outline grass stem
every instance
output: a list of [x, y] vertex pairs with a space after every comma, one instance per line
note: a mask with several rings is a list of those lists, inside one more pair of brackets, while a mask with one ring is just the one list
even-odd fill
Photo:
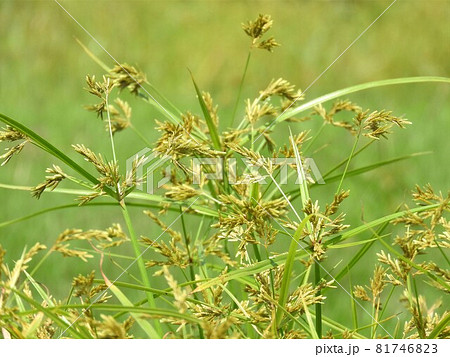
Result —
[[243, 74], [241, 78], [241, 79], [236, 100], [233, 110], [231, 118], [231, 127], [233, 127], [237, 111], [241, 97], [242, 91], [243, 86], [248, 69], [251, 57], [251, 50], [250, 50], [247, 57], [245, 66]]
[[[316, 324], [315, 324], [318, 337], [321, 338], [322, 336], [322, 306], [320, 303], [316, 303], [315, 305], [316, 321], [315, 319]], [[315, 286], [319, 285], [321, 280], [321, 276], [320, 269], [321, 269], [320, 264], [317, 260], [314, 264], [314, 282]], [[321, 292], [320, 290], [316, 292], [316, 296], [320, 296]]]
[[[122, 209], [122, 213], [127, 227], [129, 232], [130, 238], [136, 258], [142, 281], [145, 287], [150, 290], [152, 289], [148, 276], [144, 261], [142, 256], [143, 254], [140, 249], [138, 240], [133, 226], [131, 220], [128, 209], [124, 203]], [[154, 300], [153, 294], [146, 290], [147, 301], [150, 308], [157, 308]], [[155, 328], [161, 337], [162, 335], [162, 331], [161, 326], [158, 319], [155, 319], [154, 322]]]
[[360, 136], [360, 131], [357, 135], [352, 148], [351, 152], [349, 156], [343, 173], [337, 189], [336, 191], [336, 195], [339, 194], [340, 191], [345, 177], [349, 167], [351, 161], [356, 150], [356, 148], [358, 144]]

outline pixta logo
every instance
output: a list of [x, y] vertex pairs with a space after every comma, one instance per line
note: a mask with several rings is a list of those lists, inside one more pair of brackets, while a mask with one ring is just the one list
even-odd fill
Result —
[[[172, 166], [171, 161], [171, 157], [166, 155], [162, 157], [152, 152], [152, 150], [148, 148], [144, 148], [126, 160], [126, 168], [127, 172], [131, 172], [137, 160], [143, 158], [139, 166], [135, 167], [136, 174], [134, 183], [137, 190], [144, 191], [150, 194], [153, 194], [155, 189], [160, 188], [165, 184], [169, 182], [171, 177], [171, 172]], [[156, 178], [156, 171], [163, 171], [164, 173], [163, 177], [159, 179]]]
[[[268, 184], [275, 179], [279, 185], [287, 185], [291, 176], [295, 177], [295, 184], [301, 184], [303, 176], [309, 183], [326, 184], [313, 158], [304, 158], [302, 168], [297, 168], [296, 158], [261, 158], [257, 161], [244, 158], [237, 159], [233, 158], [183, 158], [189, 163], [178, 164], [169, 156], [161, 156], [154, 153], [149, 148], [145, 148], [126, 160], [127, 172], [132, 170], [135, 162], [140, 159], [140, 165], [134, 168], [136, 174], [134, 183], [137, 189], [148, 193], [153, 194], [155, 189], [161, 188], [165, 184], [171, 181], [173, 168], [182, 166], [188, 169], [184, 172], [191, 175], [191, 183], [200, 184], [206, 180], [223, 180], [226, 175], [229, 184], [233, 185], [255, 183]], [[274, 168], [272, 173], [267, 172], [267, 166]], [[299, 170], [303, 171], [303, 175], [299, 174]]]

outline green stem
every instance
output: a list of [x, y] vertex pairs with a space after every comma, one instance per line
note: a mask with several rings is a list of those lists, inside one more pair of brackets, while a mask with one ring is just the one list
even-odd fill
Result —
[[[343, 165], [348, 161], [348, 159], [344, 159], [322, 176], [325, 179], [329, 176], [335, 171]], [[355, 157], [363, 151], [370, 145], [375, 142], [375, 139], [373, 139], [370, 141], [358, 150], [353, 154], [353, 157]]]
[[[29, 272], [30, 276], [34, 276], [34, 275], [37, 271], [47, 259], [53, 252], [52, 248], [51, 250], [50, 248], [46, 253], [36, 265], [30, 273]], [[19, 290], [22, 290], [26, 280], [24, 280], [21, 285], [20, 284]]]
[[[356, 307], [355, 298], [353, 292], [353, 287], [350, 273], [349, 276], [349, 281], [351, 298], [352, 318], [353, 324], [353, 328], [356, 332], [358, 329], [358, 317]], [[347, 269], [348, 274], [349, 273], [349, 269]]]
[[[382, 305], [383, 305], [383, 307], [378, 317], [378, 321], [380, 321], [382, 318], [387, 308], [389, 302], [396, 287], [397, 286], [393, 285], [386, 300]], [[377, 327], [380, 325], [376, 324], [375, 323], [375, 327], [374, 331], [373, 336], [376, 336], [376, 333]], [[395, 339], [395, 334], [394, 337]]]
[[185, 241], [186, 249], [189, 261], [189, 265], [191, 280], [194, 281], [195, 279], [195, 274], [193, 266], [193, 259], [190, 251], [189, 244], [190, 242], [187, 233], [184, 217], [182, 209], [182, 206], [180, 206], [180, 213], [182, 225], [183, 233]]
[[354, 154], [360, 137], [360, 132], [359, 132], [356, 137], [352, 150], [348, 159], [343, 173], [337, 189], [336, 191], [336, 195], [338, 195], [341, 189], [344, 179], [349, 167], [349, 165]]
[[235, 118], [239, 104], [242, 92], [242, 90], [245, 79], [249, 65], [250, 60], [251, 56], [251, 51], [249, 51], [246, 62], [244, 70], [240, 83], [238, 91], [238, 93], [234, 108], [232, 114], [231, 127], [233, 127], [235, 119]]
[[448, 266], [450, 266], [450, 261], [446, 254], [441, 247], [436, 239], [436, 237], [433, 238], [435, 239], [433, 239], [436, 245], [440, 252], [443, 256], [446, 261]]
[[[124, 202], [123, 204], [122, 209], [123, 216], [129, 232], [136, 259], [142, 280], [144, 285], [147, 289], [151, 290], [151, 286], [145, 265], [134, 228], [131, 222], [131, 219], [127, 208]], [[150, 308], [154, 309], [156, 306], [153, 295], [148, 291], [146, 291], [147, 300]], [[155, 328], [160, 336], [162, 336], [162, 331], [161, 326], [158, 319], [154, 319]]]
[[[316, 322], [316, 331], [319, 338], [322, 338], [322, 306], [319, 302], [315, 304]], [[321, 279], [320, 268], [320, 264], [317, 260], [314, 264], [314, 268], [315, 276], [314, 275], [315, 282], [315, 286], [319, 286]], [[322, 293], [319, 289], [316, 294], [316, 296], [318, 296]]]
[[304, 150], [304, 153], [308, 152], [308, 151], [316, 140], [320, 135], [326, 124], [325, 120], [320, 127], [317, 132], [314, 136], [310, 141]]
[[149, 87], [169, 106], [170, 106], [172, 110], [178, 114], [180, 117], [182, 114], [181, 110], [176, 107], [173, 103], [154, 86], [149, 82], [148, 83]]
[[259, 251], [258, 245], [256, 244], [252, 244], [253, 249], [255, 254], [255, 256], [258, 262], [259, 262], [263, 259], [261, 259], [261, 255]]
[[372, 325], [371, 330], [370, 337], [371, 339], [375, 339], [376, 327], [378, 325], [379, 321], [377, 314], [376, 301], [374, 301], [372, 305], [371, 315], [373, 320], [375, 323]]
[[425, 339], [426, 338], [426, 334], [423, 321], [422, 314], [420, 306], [419, 297], [417, 289], [416, 281], [412, 275], [412, 279], [416, 301], [417, 311], [417, 316], [415, 317], [416, 323], [416, 328], [421, 339]]
[[130, 124], [130, 127], [133, 131], [148, 147], [152, 147], [152, 145], [148, 140], [140, 131], [136, 129], [134, 125]]
[[53, 252], [52, 248], [51, 250], [50, 248], [47, 252], [33, 269], [30, 274], [32, 277], [42, 265]]

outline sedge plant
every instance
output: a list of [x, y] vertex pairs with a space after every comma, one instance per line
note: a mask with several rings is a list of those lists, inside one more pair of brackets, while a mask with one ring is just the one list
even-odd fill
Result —
[[[88, 229], [66, 228], [48, 247], [38, 242], [17, 258], [13, 267], [6, 263], [6, 252], [0, 245], [0, 325], [3, 338], [397, 338], [448, 338], [450, 314], [440, 297], [430, 302], [428, 297], [448, 294], [450, 286], [448, 250], [450, 246], [450, 195], [437, 192], [430, 186], [412, 188], [413, 207], [405, 206], [374, 220], [351, 226], [341, 205], [351, 194], [345, 183], [369, 171], [423, 154], [417, 153], [355, 167], [356, 157], [373, 145], [382, 145], [396, 127], [404, 130], [411, 122], [384, 109], [367, 110], [343, 97], [377, 87], [425, 82], [450, 83], [450, 78], [422, 77], [388, 79], [352, 86], [306, 101], [306, 94], [283, 78], [273, 79], [253, 98], [241, 99], [251, 55], [247, 59], [230, 117], [222, 120], [210, 93], [204, 92], [191, 74], [199, 112], [180, 110], [147, 81], [146, 76], [134, 66], [117, 63], [109, 67], [82, 45], [85, 50], [105, 71], [104, 77], [86, 76], [86, 89], [97, 101], [85, 107], [103, 123], [111, 149], [109, 153], [95, 153], [84, 143], [75, 143], [71, 153], [62, 151], [31, 128], [1, 113], [0, 141], [11, 145], [0, 158], [4, 167], [28, 145], [33, 145], [54, 158], [54, 165], [47, 169], [44, 181], [31, 187], [0, 183], [3, 189], [30, 191], [35, 198], [56, 193], [67, 195], [67, 203], [0, 223], [0, 229], [53, 211], [76, 209], [82, 214], [84, 206], [112, 206], [123, 218], [111, 217], [111, 226]], [[94, 266], [89, 274], [76, 274], [71, 282], [65, 282], [70, 289], [69, 297], [62, 300], [43, 288], [34, 275], [53, 253]], [[354, 137], [352, 149], [317, 181], [306, 158], [322, 131], [329, 129]], [[124, 90], [157, 109], [161, 117], [154, 123], [159, 137], [154, 143], [133, 123], [131, 106], [123, 97]], [[256, 20], [243, 24], [244, 33], [250, 38], [250, 52], [260, 50], [272, 51], [280, 44], [272, 37], [266, 37], [274, 22], [269, 15], [259, 15]], [[149, 154], [132, 157], [129, 165], [119, 162], [114, 137], [129, 129], [151, 150]], [[352, 320], [339, 321], [326, 308], [338, 304], [331, 293], [337, 289], [346, 293], [352, 308]], [[364, 285], [354, 284], [356, 271], [376, 246], [377, 263]], [[140, 189], [150, 178], [142, 173], [144, 165], [151, 165], [151, 173], [161, 170], [165, 183], [155, 194]], [[328, 264], [330, 258], [348, 250], [355, 252], [351, 258], [336, 268]], [[322, 185], [333, 187], [334, 194], [322, 205], [314, 195]], [[287, 189], [280, 182], [285, 166], [292, 168], [284, 179], [293, 178], [298, 182], [294, 190]], [[159, 230], [137, 231], [135, 221], [143, 219]], [[104, 263], [108, 258], [122, 273], [111, 277]], [[301, 128], [308, 121], [320, 121], [320, 129], [315, 132]], [[274, 139], [277, 132], [289, 132], [284, 143]], [[224, 163], [219, 179], [211, 163]], [[193, 165], [194, 160], [207, 162], [198, 173]], [[238, 172], [235, 162], [246, 162], [245, 167]], [[86, 170], [79, 162], [81, 158], [91, 165]], [[227, 130], [219, 130], [219, 123], [227, 123]], [[79, 188], [63, 187], [66, 181]], [[401, 312], [395, 299], [400, 299]]]

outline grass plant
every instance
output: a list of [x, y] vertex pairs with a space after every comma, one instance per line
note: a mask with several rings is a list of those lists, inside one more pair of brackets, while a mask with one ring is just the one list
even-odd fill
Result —
[[[1, 158], [4, 171], [11, 160], [28, 160], [19, 155], [25, 146], [34, 146], [50, 155], [54, 161], [43, 182], [30, 187], [1, 183], [4, 189], [30, 192], [35, 198], [60, 194], [67, 198], [67, 203], [1, 222], [0, 227], [25, 224], [27, 220], [54, 211], [83, 212], [83, 207], [114, 208], [122, 215], [122, 221], [112, 221], [109, 227], [86, 229], [68, 228], [61, 232], [50, 247], [37, 243], [17, 257], [13, 267], [5, 262], [6, 252], [0, 245], [0, 325], [2, 338], [399, 338], [450, 338], [449, 313], [445, 300], [450, 288], [448, 249], [450, 245], [450, 193], [435, 192], [430, 185], [412, 187], [412, 203], [371, 221], [346, 222], [346, 214], [357, 207], [342, 205], [351, 195], [345, 184], [367, 172], [426, 154], [421, 152], [355, 166], [355, 158], [373, 145], [381, 145], [398, 129], [405, 129], [412, 122], [385, 109], [365, 110], [345, 97], [377, 87], [423, 83], [448, 84], [450, 79], [442, 77], [413, 77], [378, 80], [349, 87], [306, 101], [307, 95], [283, 78], [267, 80], [268, 85], [252, 98], [241, 99], [253, 51], [275, 51], [280, 44], [268, 34], [274, 23], [268, 14], [242, 25], [250, 40], [249, 51], [238, 87], [232, 90], [236, 95], [231, 117], [222, 119], [210, 93], [204, 91], [190, 73], [201, 114], [180, 110], [147, 81], [145, 74], [129, 64], [106, 65], [82, 44], [86, 52], [106, 72], [102, 78], [86, 75], [86, 88], [97, 102], [86, 107], [107, 130], [103, 139], [110, 142], [111, 152], [98, 154], [83, 144], [73, 144], [73, 152], [65, 152], [35, 130], [4, 114], [0, 114], [4, 126], [0, 132], [0, 141], [9, 144]], [[76, 275], [67, 285], [70, 291], [66, 298], [55, 297], [34, 276], [52, 254], [62, 254], [67, 260], [92, 266], [92, 273]], [[339, 147], [341, 136], [353, 136], [353, 144], [346, 156], [329, 168], [320, 168], [325, 174], [319, 178], [307, 158], [325, 130], [336, 131], [336, 143], [330, 143], [329, 150]], [[155, 123], [160, 138], [153, 143], [146, 138], [145, 130], [133, 124], [131, 105], [125, 100], [131, 95], [158, 109], [161, 116]], [[131, 130], [151, 150], [120, 163], [116, 155], [122, 149], [113, 140], [125, 130]], [[337, 321], [329, 316], [329, 309], [343, 304], [343, 300], [333, 301], [332, 291], [344, 291], [352, 312], [349, 320]], [[363, 286], [355, 282], [359, 267], [371, 254], [377, 261]], [[165, 183], [150, 193], [141, 189], [153, 173]], [[336, 266], [331, 263], [344, 249], [354, 252], [352, 258]], [[320, 202], [315, 197], [315, 190], [327, 190], [331, 187], [328, 202]], [[322, 124], [316, 133], [301, 127], [309, 121], [318, 121]], [[148, 231], [137, 232], [134, 222], [148, 220]], [[286, 141], [280, 142], [272, 137], [278, 132], [284, 133]], [[113, 277], [108, 270], [112, 266], [121, 273]], [[152, 170], [142, 173], [151, 158]], [[202, 162], [202, 172], [196, 171], [195, 162]], [[227, 130], [220, 130], [220, 123], [227, 123]], [[298, 181], [286, 185], [282, 179]], [[217, 175], [217, 162], [223, 175]], [[236, 125], [241, 108], [244, 113]]]

